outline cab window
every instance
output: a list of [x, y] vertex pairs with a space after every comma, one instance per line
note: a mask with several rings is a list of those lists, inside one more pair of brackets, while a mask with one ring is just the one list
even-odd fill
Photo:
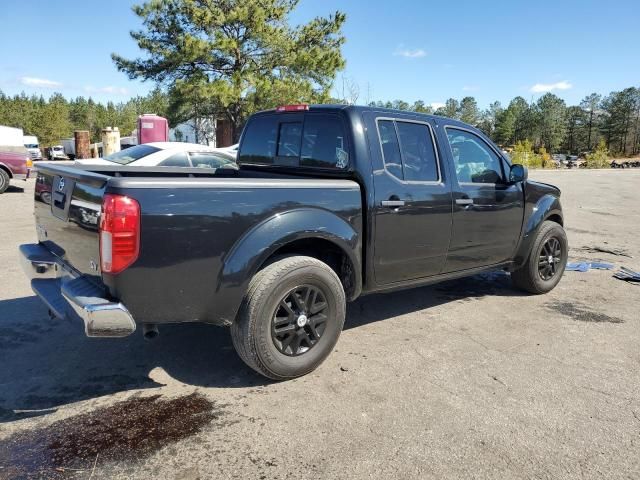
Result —
[[388, 173], [401, 180], [409, 182], [435, 182], [439, 180], [438, 161], [430, 127], [427, 124], [387, 119], [382, 119], [377, 122], [385, 168]]
[[502, 183], [504, 179], [500, 158], [479, 136], [471, 132], [450, 127], [447, 127], [446, 130], [453, 158], [457, 178], [459, 183], [480, 183], [491, 184]]
[[343, 169], [348, 166], [349, 157], [344, 125], [339, 115], [324, 113], [305, 113], [307, 114], [283, 115], [279, 114], [259, 115], [250, 120], [245, 130], [238, 157], [238, 164], [267, 165], [330, 169]]

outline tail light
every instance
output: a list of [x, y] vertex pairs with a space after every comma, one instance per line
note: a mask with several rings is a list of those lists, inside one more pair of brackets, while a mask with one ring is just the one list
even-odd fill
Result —
[[100, 223], [100, 259], [102, 272], [114, 274], [120, 273], [133, 263], [138, 258], [140, 241], [140, 207], [137, 201], [127, 196], [111, 194], [105, 194], [103, 199]]
[[26, 157], [26, 167], [28, 168], [32, 168], [33, 166], [33, 161], [31, 157], [29, 156], [30, 157]]

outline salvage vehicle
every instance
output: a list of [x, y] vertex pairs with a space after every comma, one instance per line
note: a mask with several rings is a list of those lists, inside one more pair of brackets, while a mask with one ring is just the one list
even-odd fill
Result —
[[313, 371], [333, 351], [345, 321], [346, 303], [368, 293], [394, 291], [496, 270], [508, 270], [516, 287], [538, 295], [555, 288], [564, 271], [568, 250], [558, 188], [529, 180], [525, 166], [511, 163], [482, 132], [458, 121], [442, 117], [368, 107], [290, 105], [252, 115], [241, 135], [236, 165], [213, 169], [46, 163], [38, 171], [52, 191], [50, 205], [36, 199], [35, 214], [39, 243], [21, 245], [23, 264], [32, 287], [56, 317], [80, 317], [89, 336], [114, 337], [130, 335], [140, 324], [146, 337], [156, 336], [158, 325], [175, 322], [202, 322], [230, 326], [232, 341], [243, 362], [261, 374], [275, 380], [295, 378]]
[[33, 165], [30, 154], [10, 151], [0, 151], [0, 194], [5, 192], [8, 188], [11, 180], [27, 180]]

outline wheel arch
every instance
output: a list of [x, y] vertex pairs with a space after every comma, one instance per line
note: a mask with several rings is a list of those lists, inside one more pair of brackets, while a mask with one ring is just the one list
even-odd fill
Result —
[[1, 163], [0, 164], [0, 170], [1, 170], [5, 171], [8, 175], [11, 180], [13, 177], [13, 175], [10, 169], [5, 165]]
[[302, 208], [274, 215], [258, 224], [241, 237], [224, 258], [218, 281], [219, 305], [221, 316], [226, 323], [233, 322], [251, 279], [255, 274], [278, 258], [293, 255], [306, 255], [327, 263], [336, 273], [342, 282], [348, 300], [353, 300], [361, 294], [362, 284], [361, 237], [353, 226], [333, 213], [326, 210], [311, 208]]
[[527, 259], [538, 232], [543, 222], [548, 220], [557, 223], [561, 226], [564, 226], [564, 219], [560, 202], [557, 196], [551, 194], [547, 194], [540, 197], [536, 203], [527, 209], [528, 215], [525, 219], [525, 223], [521, 241], [513, 261], [514, 268], [520, 267]]

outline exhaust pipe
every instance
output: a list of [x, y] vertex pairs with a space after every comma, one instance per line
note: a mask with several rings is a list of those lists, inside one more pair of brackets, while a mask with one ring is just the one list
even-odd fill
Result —
[[143, 323], [143, 337], [147, 340], [152, 340], [156, 338], [159, 334], [159, 332], [158, 328], [156, 324], [147, 323]]

